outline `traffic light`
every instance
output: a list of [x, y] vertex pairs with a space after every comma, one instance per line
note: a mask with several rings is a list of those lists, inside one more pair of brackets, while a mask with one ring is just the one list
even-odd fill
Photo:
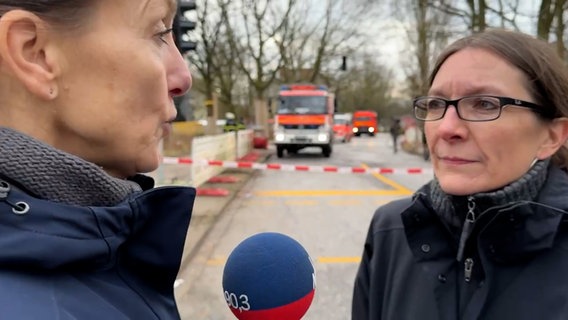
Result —
[[175, 43], [179, 50], [182, 54], [187, 53], [185, 52], [196, 50], [197, 44], [195, 41], [190, 40], [188, 32], [194, 30], [196, 26], [196, 22], [188, 19], [185, 13], [196, 9], [196, 5], [195, 0], [178, 0], [178, 8], [173, 24], [173, 30]]
[[342, 56], [342, 61], [341, 68], [339, 68], [343, 71], [346, 71], [347, 69], [347, 58], [346, 56]]

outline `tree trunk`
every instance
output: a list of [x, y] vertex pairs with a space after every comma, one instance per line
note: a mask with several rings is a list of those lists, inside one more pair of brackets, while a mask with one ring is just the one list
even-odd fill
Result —
[[564, 9], [566, 4], [566, 0], [557, 0], [555, 8], [555, 18], [557, 27], [555, 31], [556, 37], [556, 48], [558, 53], [563, 60], [566, 60], [564, 40], [565, 25], [564, 20]]
[[537, 26], [537, 36], [542, 39], [548, 41], [549, 39], [549, 35], [554, 16], [552, 15], [551, 10], [551, 0], [542, 0], [540, 6], [538, 19]]

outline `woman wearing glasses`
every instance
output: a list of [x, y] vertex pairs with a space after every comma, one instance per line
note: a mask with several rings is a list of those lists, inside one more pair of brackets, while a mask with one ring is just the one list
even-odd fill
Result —
[[432, 181], [421, 188], [410, 198], [393, 202], [378, 209], [371, 222], [355, 282], [352, 310], [352, 319], [566, 319], [568, 315], [568, 159], [564, 144], [568, 136], [568, 75], [565, 64], [546, 43], [524, 34], [502, 30], [491, 30], [458, 40], [447, 48], [438, 59], [430, 78], [430, 86], [427, 96], [414, 99], [414, 112], [417, 119], [423, 121], [435, 177]]

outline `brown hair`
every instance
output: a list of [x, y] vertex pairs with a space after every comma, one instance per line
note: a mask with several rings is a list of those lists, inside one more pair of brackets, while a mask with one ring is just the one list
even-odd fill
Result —
[[11, 10], [18, 9], [29, 11], [37, 15], [56, 26], [76, 29], [86, 24], [89, 13], [90, 10], [97, 1], [93, 0], [0, 0], [0, 17], [5, 13]]
[[[565, 96], [568, 92], [568, 71], [564, 62], [550, 44], [542, 40], [520, 32], [501, 29], [491, 29], [459, 39], [448, 46], [439, 56], [429, 77], [430, 87], [441, 66], [449, 56], [465, 48], [478, 48], [488, 50], [500, 56], [525, 74], [527, 80], [525, 86], [537, 104], [551, 111], [557, 117], [568, 117], [568, 100]], [[567, 146], [562, 146], [552, 158], [553, 162], [563, 168], [568, 168], [568, 150]], [[542, 119], [546, 122], [551, 119]]]

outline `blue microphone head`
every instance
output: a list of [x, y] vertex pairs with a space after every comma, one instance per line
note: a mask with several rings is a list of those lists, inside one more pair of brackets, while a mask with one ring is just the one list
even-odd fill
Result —
[[276, 319], [299, 320], [307, 311], [314, 297], [316, 285], [315, 271], [311, 260], [307, 252], [299, 242], [284, 234], [272, 232], [266, 232], [254, 235], [241, 242], [230, 254], [224, 268], [223, 279], [223, 289], [226, 302], [233, 313], [239, 320], [259, 320]]

